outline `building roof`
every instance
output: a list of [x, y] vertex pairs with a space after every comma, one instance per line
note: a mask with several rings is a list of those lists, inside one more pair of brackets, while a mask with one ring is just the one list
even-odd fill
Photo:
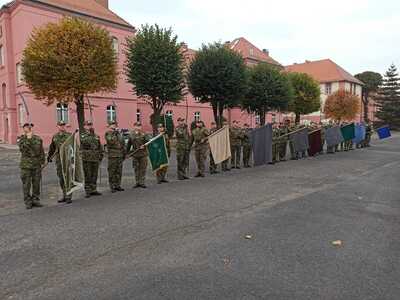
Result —
[[254, 60], [255, 61], [260, 62], [264, 62], [275, 65], [279, 66], [283, 66], [281, 64], [272, 58], [267, 50], [261, 50], [253, 44], [244, 38], [242, 37], [241, 37], [236, 39], [231, 42], [227, 42], [227, 43], [231, 49], [236, 51], [242, 55], [244, 59]]
[[325, 60], [311, 61], [307, 61], [304, 63], [287, 66], [284, 68], [288, 72], [292, 72], [305, 73], [309, 75], [318, 81], [322, 83], [327, 82], [338, 82], [345, 81], [359, 84], [364, 85], [363, 83], [330, 59], [323, 59]]
[[15, 0], [2, 7], [8, 8], [19, 2], [27, 4], [42, 5], [52, 8], [60, 9], [71, 13], [75, 13], [80, 14], [84, 16], [90, 17], [115, 24], [133, 29], [134, 27], [109, 9], [94, 0], [32, 0]]

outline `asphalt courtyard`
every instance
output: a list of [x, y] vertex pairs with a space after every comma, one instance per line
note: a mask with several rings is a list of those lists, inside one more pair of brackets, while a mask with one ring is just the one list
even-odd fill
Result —
[[169, 184], [156, 185], [153, 176], [148, 180], [148, 190], [133, 190], [132, 168], [127, 161], [124, 181], [125, 193], [111, 194], [107, 190], [104, 166], [101, 190], [105, 192], [102, 197], [85, 199], [78, 192], [72, 205], [56, 205], [59, 194], [53, 165], [44, 171], [43, 198], [44, 208], [25, 211], [23, 207], [19, 175], [17, 165], [18, 153], [13, 150], [0, 149], [0, 299], [94, 299], [98, 300], [119, 299], [256, 299], [289, 300], [306, 299], [381, 300], [400, 300], [400, 135], [383, 141], [374, 140], [371, 148], [322, 156], [257, 168], [237, 170], [200, 179], [176, 181], [175, 166], [171, 167]]

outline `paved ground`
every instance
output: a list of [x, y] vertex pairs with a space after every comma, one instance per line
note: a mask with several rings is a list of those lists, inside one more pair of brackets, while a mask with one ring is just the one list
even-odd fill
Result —
[[[1, 162], [1, 193], [3, 213], [0, 219], [0, 299], [228, 299], [293, 299], [398, 300], [400, 293], [400, 184], [400, 135], [387, 141], [376, 141], [372, 148], [258, 168], [231, 172], [227, 174], [165, 185], [153, 185], [147, 190], [136, 191], [130, 190], [117, 195], [105, 194], [102, 198], [86, 200], [80, 199], [70, 206], [52, 206], [27, 212], [20, 210], [15, 197], [20, 182], [12, 164], [15, 153], [5, 151]], [[331, 245], [334, 240], [342, 240], [342, 246]], [[44, 192], [55, 197], [57, 192], [53, 194], [44, 187]], [[48, 169], [48, 174], [54, 176], [54, 170]], [[54, 183], [54, 178], [46, 180]]]

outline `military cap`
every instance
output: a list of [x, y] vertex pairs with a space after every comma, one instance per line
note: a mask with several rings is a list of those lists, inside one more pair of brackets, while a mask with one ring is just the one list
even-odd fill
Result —
[[57, 124], [59, 126], [64, 126], [67, 124], [63, 121], [58, 121]]
[[22, 128], [28, 127], [32, 127], [30, 128], [34, 127], [34, 124], [32, 123], [26, 123], [24, 124], [23, 124]]
[[88, 120], [84, 122], [84, 125], [87, 126], [92, 126], [93, 124], [93, 122]]

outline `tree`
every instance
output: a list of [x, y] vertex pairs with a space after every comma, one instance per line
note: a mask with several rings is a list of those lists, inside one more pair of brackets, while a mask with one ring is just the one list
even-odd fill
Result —
[[164, 107], [168, 103], [178, 103], [182, 98], [182, 91], [185, 86], [183, 73], [184, 61], [181, 49], [181, 45], [177, 43], [177, 36], [173, 34], [172, 29], [167, 29], [161, 28], [157, 25], [143, 25], [135, 37], [129, 38], [127, 40], [128, 49], [127, 54], [127, 61], [125, 69], [128, 78], [128, 82], [134, 85], [134, 90], [136, 94], [150, 104], [153, 110], [152, 124], [154, 133], [157, 131], [157, 124], [156, 120], [159, 120]]
[[340, 122], [345, 120], [350, 121], [354, 119], [359, 112], [360, 108], [360, 99], [358, 96], [354, 95], [348, 91], [343, 90], [339, 90], [328, 97], [325, 104], [324, 112], [328, 118], [331, 118]]
[[369, 104], [370, 95], [373, 93], [377, 93], [379, 86], [381, 86], [383, 78], [382, 78], [381, 74], [374, 72], [370, 71], [366, 71], [355, 75], [355, 77], [364, 83], [362, 95], [362, 99], [364, 110], [363, 108], [364, 114], [364, 120], [368, 122]]
[[382, 86], [379, 89], [376, 98], [378, 109], [376, 116], [383, 122], [387, 123], [394, 127], [400, 127], [400, 79], [399, 79], [396, 67], [392, 64], [386, 73], [385, 73]]
[[261, 125], [265, 125], [265, 116], [268, 111], [281, 109], [286, 111], [293, 97], [293, 90], [286, 74], [281, 72], [280, 70], [273, 66], [263, 63], [261, 63], [248, 70], [248, 85], [246, 97], [242, 102], [242, 107], [249, 112], [257, 114], [260, 116], [260, 121]]
[[288, 76], [294, 91], [294, 101], [290, 104], [289, 110], [295, 113], [296, 117], [296, 124], [300, 123], [301, 115], [308, 114], [318, 111], [321, 107], [320, 97], [321, 95], [320, 84], [307, 74], [301, 73], [289, 73]]
[[112, 39], [107, 31], [91, 23], [75, 18], [65, 18], [57, 23], [50, 23], [41, 28], [34, 30], [23, 53], [22, 64], [22, 72], [26, 83], [37, 99], [49, 106], [55, 102], [62, 103], [75, 103], [79, 127], [81, 131], [85, 120], [84, 107], [84, 99], [86, 95], [99, 92], [110, 92], [116, 89], [117, 83], [117, 57], [112, 45]]
[[244, 95], [246, 86], [246, 69], [244, 61], [241, 55], [219, 43], [207, 45], [203, 45], [201, 50], [197, 52], [196, 56], [189, 66], [188, 75], [188, 83], [191, 93], [202, 103], [210, 103], [212, 107], [215, 121], [220, 128], [222, 126], [223, 114], [224, 109], [238, 105]]

